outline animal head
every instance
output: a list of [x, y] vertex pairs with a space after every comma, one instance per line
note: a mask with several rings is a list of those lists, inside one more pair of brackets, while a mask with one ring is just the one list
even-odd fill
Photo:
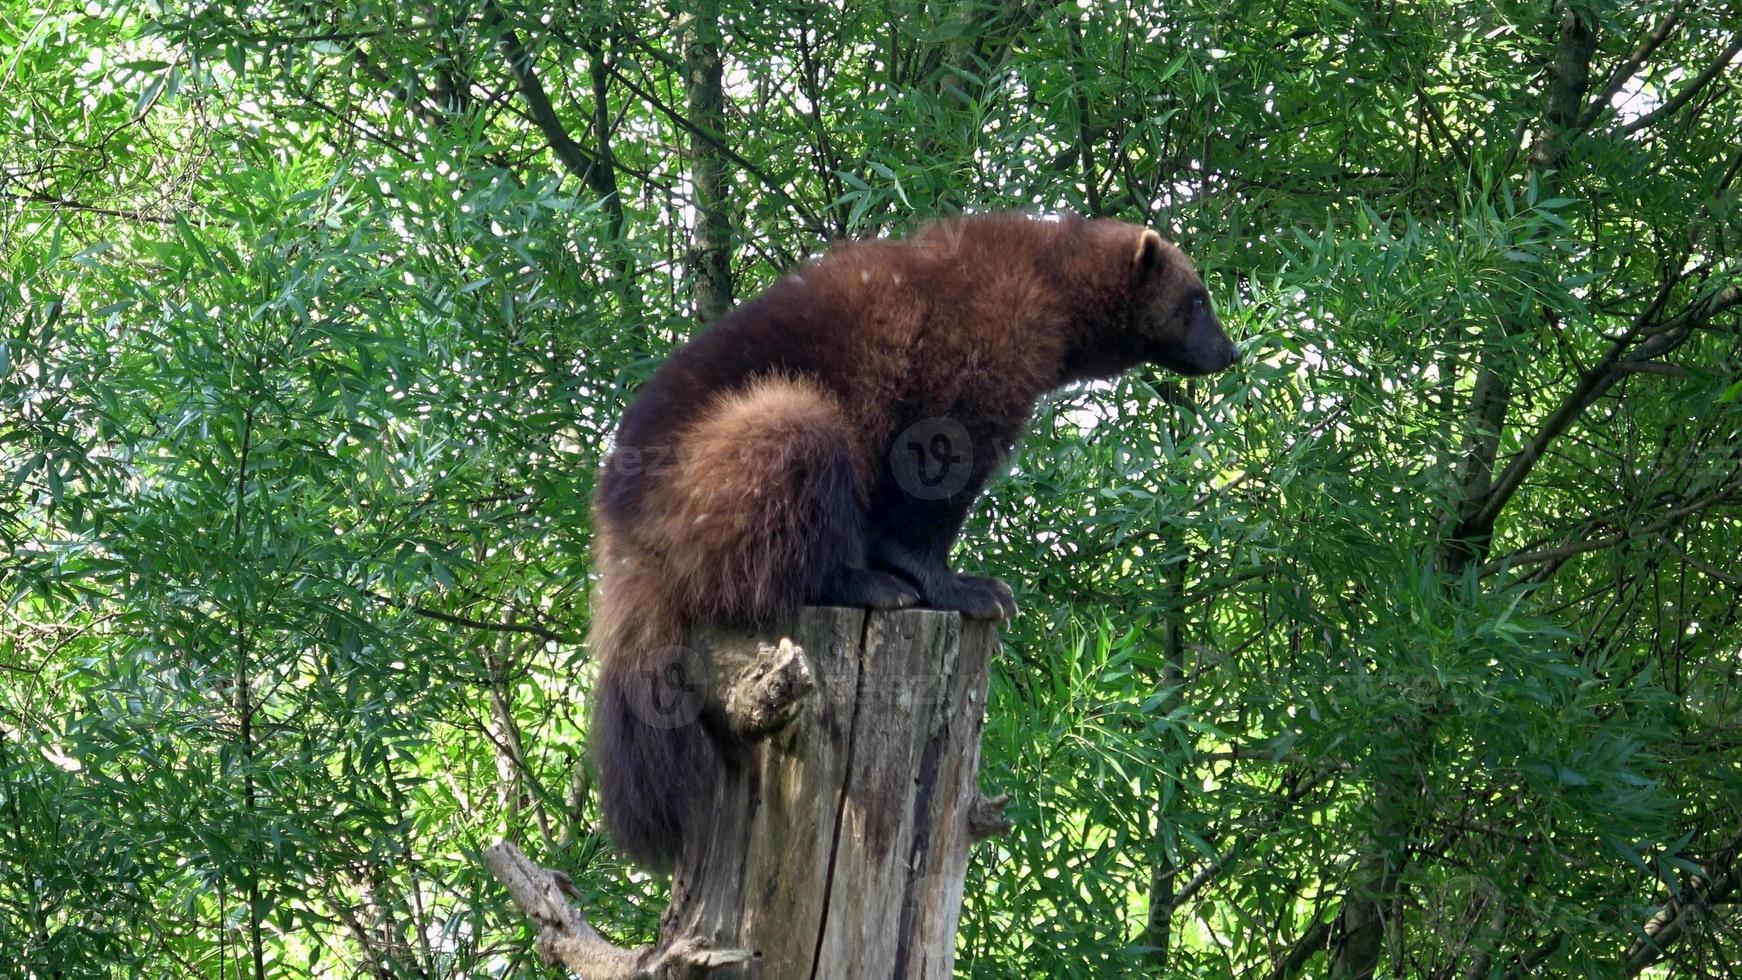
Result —
[[1130, 252], [1131, 297], [1127, 339], [1140, 359], [1185, 375], [1202, 375], [1224, 370], [1240, 356], [1214, 313], [1208, 293], [1186, 253], [1152, 230], [1143, 228]]
[[1239, 357], [1214, 312], [1205, 287], [1187, 255], [1153, 230], [1121, 221], [1099, 218], [1066, 227], [1060, 275], [1078, 303], [1058, 383], [1111, 377], [1140, 364], [1154, 364], [1185, 375], [1202, 375], [1226, 369]]

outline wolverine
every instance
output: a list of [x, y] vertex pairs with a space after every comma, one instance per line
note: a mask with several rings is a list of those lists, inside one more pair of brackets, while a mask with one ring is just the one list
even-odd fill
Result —
[[1106, 378], [1143, 363], [1195, 376], [1227, 369], [1238, 357], [1189, 258], [1154, 230], [1116, 220], [996, 213], [941, 220], [907, 239], [850, 242], [789, 273], [676, 349], [637, 393], [621, 421], [594, 495], [596, 584], [588, 643], [599, 663], [590, 736], [606, 829], [621, 851], [645, 867], [667, 870], [706, 815], [716, 771], [733, 761], [729, 737], [706, 716], [672, 711], [696, 672], [685, 644], [695, 623], [765, 625], [786, 621], [805, 603], [891, 609], [919, 605], [993, 620], [1015, 615], [1014, 594], [1001, 580], [954, 572], [949, 554], [974, 500], [1013, 447], [1041, 395], [1075, 381]]

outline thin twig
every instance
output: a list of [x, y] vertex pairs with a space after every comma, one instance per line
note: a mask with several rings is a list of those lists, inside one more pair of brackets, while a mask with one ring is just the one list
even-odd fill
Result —
[[365, 590], [365, 594], [380, 602], [435, 621], [486, 631], [532, 635], [547, 641], [572, 645], [580, 642], [575, 638], [535, 624], [494, 622], [476, 619], [404, 602], [381, 593]]

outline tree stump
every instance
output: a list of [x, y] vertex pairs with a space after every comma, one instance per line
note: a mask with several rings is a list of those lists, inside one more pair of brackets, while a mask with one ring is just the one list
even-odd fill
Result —
[[[937, 611], [868, 612], [859, 609], [809, 608], [792, 629], [771, 637], [709, 630], [693, 639], [710, 669], [709, 700], [744, 741], [738, 764], [722, 774], [714, 788], [712, 833], [693, 841], [678, 863], [658, 945], [632, 951], [606, 946], [574, 911], [524, 908], [541, 926], [540, 949], [594, 980], [604, 976], [700, 976], [767, 980], [950, 977], [969, 848], [975, 839], [1008, 830], [1001, 811], [1008, 797], [984, 798], [975, 786], [990, 659], [998, 644], [996, 625]], [[575, 930], [585, 960], [560, 953], [566, 930]], [[499, 844], [485, 856], [500, 878], [511, 858]]]

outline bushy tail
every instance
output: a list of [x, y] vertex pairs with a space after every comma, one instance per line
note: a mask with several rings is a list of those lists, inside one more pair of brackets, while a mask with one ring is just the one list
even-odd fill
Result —
[[688, 644], [690, 624], [706, 621], [756, 625], [777, 621], [797, 611], [810, 587], [839, 563], [859, 564], [863, 502], [847, 426], [835, 401], [805, 381], [773, 377], [712, 402], [677, 439], [670, 471], [648, 478], [633, 526], [614, 527], [601, 513], [595, 554], [602, 581], [595, 596], [589, 645], [601, 664], [593, 708], [592, 743], [607, 831], [629, 858], [652, 869], [670, 868], [705, 811], [725, 753], [706, 716], [707, 666]]
[[685, 650], [686, 632], [667, 595], [645, 568], [621, 563], [605, 575], [596, 598], [590, 646], [603, 659], [595, 688], [590, 740], [598, 775], [602, 811], [609, 836], [632, 861], [655, 870], [668, 870], [680, 852], [686, 829], [721, 765], [721, 751], [700, 717], [705, 695], [705, 672]]

